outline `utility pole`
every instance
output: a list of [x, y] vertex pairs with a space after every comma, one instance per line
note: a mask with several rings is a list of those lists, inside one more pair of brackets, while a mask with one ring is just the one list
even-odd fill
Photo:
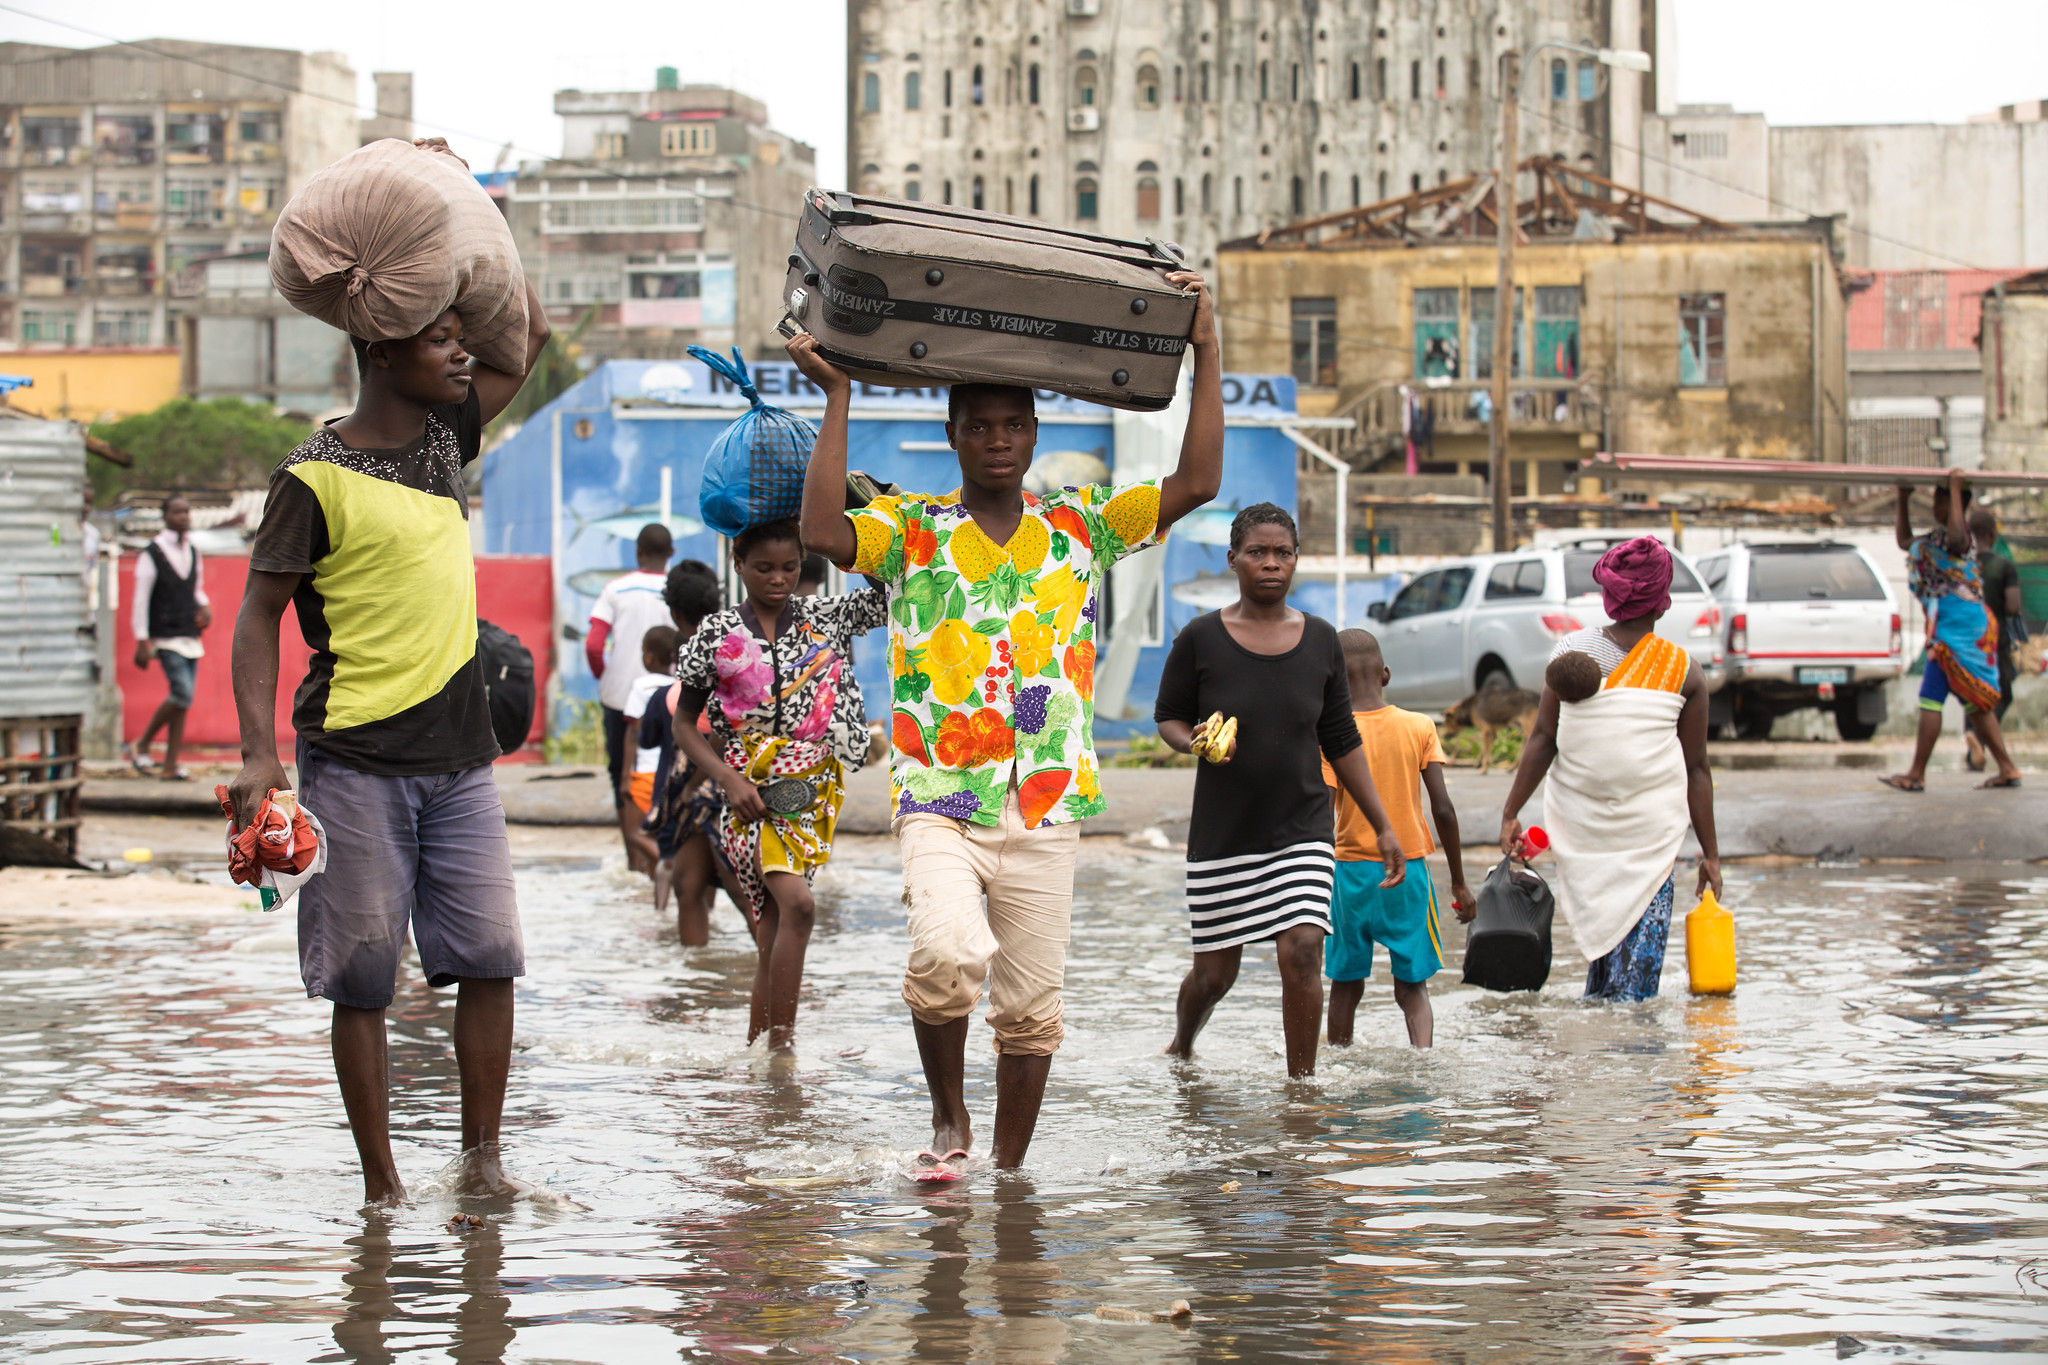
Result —
[[[1492, 540], [1495, 553], [1512, 551], [1509, 485], [1509, 379], [1516, 314], [1513, 276], [1518, 225], [1516, 179], [1518, 156], [1518, 87], [1522, 55], [1518, 49], [1503, 51], [1500, 61], [1501, 122], [1501, 159], [1494, 192], [1498, 223], [1498, 265], [1494, 323], [1489, 452], [1489, 476], [1492, 499]], [[1580, 43], [1544, 42], [1531, 49], [1530, 56], [1552, 47], [1592, 57], [1604, 66], [1643, 73], [1652, 70], [1652, 58], [1642, 50], [1600, 48]]]
[[1509, 375], [1515, 317], [1513, 288], [1516, 239], [1518, 230], [1517, 175], [1519, 52], [1511, 48], [1501, 56], [1501, 160], [1494, 189], [1498, 236], [1497, 286], [1495, 291], [1489, 453], [1489, 483], [1492, 505], [1492, 548], [1499, 554], [1513, 550], [1510, 505], [1509, 425]]

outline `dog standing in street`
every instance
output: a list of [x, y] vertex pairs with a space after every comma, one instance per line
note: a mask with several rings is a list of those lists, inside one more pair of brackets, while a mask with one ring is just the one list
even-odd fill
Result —
[[1506, 686], [1493, 686], [1471, 694], [1443, 713], [1442, 728], [1446, 738], [1464, 729], [1476, 727], [1480, 733], [1479, 767], [1482, 774], [1489, 769], [1494, 739], [1499, 731], [1511, 726], [1519, 728], [1526, 740], [1534, 725], [1540, 694], [1526, 689]]

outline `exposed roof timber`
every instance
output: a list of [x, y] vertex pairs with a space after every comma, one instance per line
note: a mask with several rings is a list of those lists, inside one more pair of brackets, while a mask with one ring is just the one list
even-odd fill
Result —
[[[1498, 231], [1499, 211], [1494, 173], [1481, 173], [1372, 204], [1267, 229], [1257, 235], [1224, 243], [1223, 249], [1350, 246], [1369, 241], [1418, 241], [1489, 237]], [[1530, 157], [1517, 168], [1535, 179], [1535, 197], [1515, 205], [1520, 239], [1572, 237], [1582, 211], [1596, 214], [1618, 229], [1642, 236], [1695, 236], [1744, 230], [1587, 170], [1573, 168], [1561, 158]], [[1689, 220], [1681, 223], [1650, 214], [1653, 207]]]

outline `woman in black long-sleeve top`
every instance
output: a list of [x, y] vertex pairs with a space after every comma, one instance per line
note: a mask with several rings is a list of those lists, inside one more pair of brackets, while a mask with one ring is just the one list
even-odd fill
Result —
[[[1177, 1030], [1168, 1054], [1191, 1057], [1194, 1038], [1237, 977], [1244, 943], [1273, 939], [1282, 979], [1283, 1023], [1290, 1076], [1312, 1075], [1322, 1008], [1322, 959], [1334, 870], [1334, 822], [1320, 761], [1326, 757], [1383, 842], [1395, 838], [1375, 791], [1351, 709], [1342, 650], [1332, 625], [1286, 606], [1298, 552], [1295, 524], [1288, 512], [1268, 502], [1241, 510], [1233, 524], [1229, 561], [1241, 584], [1239, 602], [1194, 620], [1180, 633], [1164, 666], [1155, 709], [1160, 736], [1171, 748], [1187, 753], [1212, 713], [1238, 718], [1238, 739], [1222, 763], [1202, 763], [1197, 775], [1188, 851], [1188, 887], [1195, 962], [1179, 990]], [[1392, 885], [1405, 873], [1399, 851], [1383, 855]]]

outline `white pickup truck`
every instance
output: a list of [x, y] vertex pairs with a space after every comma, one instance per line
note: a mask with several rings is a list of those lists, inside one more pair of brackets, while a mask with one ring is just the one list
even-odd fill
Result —
[[1901, 618], [1891, 588], [1865, 553], [1851, 544], [1819, 541], [1735, 543], [1695, 559], [1700, 578], [1719, 600], [1726, 620], [1726, 684], [1714, 699], [1710, 719], [1718, 725], [1731, 725], [1739, 738], [1766, 738], [1777, 716], [1811, 706], [1831, 710], [1842, 740], [1869, 740], [1886, 717], [1886, 685], [1903, 673]]
[[[1540, 690], [1551, 650], [1563, 634], [1608, 623], [1592, 571], [1609, 543], [1627, 538], [1625, 533], [1580, 542], [1448, 560], [1418, 574], [1389, 602], [1374, 602], [1368, 612], [1392, 678], [1385, 691], [1390, 702], [1415, 709], [1439, 712], [1483, 687], [1498, 685]], [[1710, 693], [1722, 683], [1722, 612], [1682, 555], [1674, 554], [1671, 609], [1658, 621], [1658, 633], [1689, 651]]]

